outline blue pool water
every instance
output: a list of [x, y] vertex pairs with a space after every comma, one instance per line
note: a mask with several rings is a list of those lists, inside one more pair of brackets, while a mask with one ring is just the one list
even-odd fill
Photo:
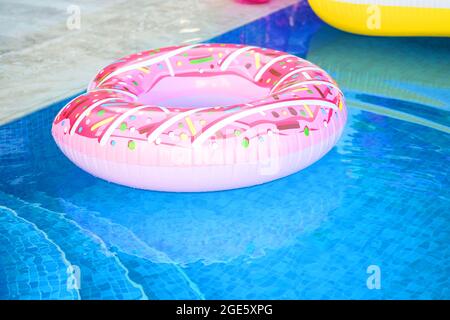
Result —
[[[263, 185], [225, 192], [176, 194], [130, 189], [95, 178], [76, 167], [58, 150], [50, 134], [51, 120], [69, 98], [23, 118], [0, 127], [0, 299], [319, 299], [450, 299], [450, 185], [448, 164], [450, 160], [450, 43], [449, 39], [403, 39], [371, 38], [346, 34], [324, 25], [304, 3], [280, 11], [211, 40], [215, 42], [237, 42], [275, 48], [305, 57], [321, 65], [337, 78], [347, 97], [349, 118], [345, 131], [337, 146], [318, 162], [297, 174]], [[381, 272], [381, 288], [373, 290], [367, 288], [367, 267], [377, 265]], [[66, 286], [70, 267], [79, 270], [81, 288]], [[390, 57], [384, 63], [378, 56]]]

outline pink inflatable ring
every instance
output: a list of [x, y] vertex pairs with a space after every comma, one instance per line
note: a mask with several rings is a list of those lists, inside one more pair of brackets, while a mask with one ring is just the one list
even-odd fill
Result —
[[209, 191], [236, 188], [260, 184], [294, 173], [319, 159], [335, 145], [343, 130], [347, 116], [343, 95], [331, 77], [315, 65], [298, 57], [278, 51], [250, 46], [223, 44], [195, 44], [187, 46], [161, 48], [130, 55], [111, 64], [99, 72], [90, 84], [86, 93], [79, 96], [66, 105], [55, 118], [52, 129], [53, 138], [65, 155], [79, 167], [96, 176], [113, 182], [137, 188], [166, 191]]

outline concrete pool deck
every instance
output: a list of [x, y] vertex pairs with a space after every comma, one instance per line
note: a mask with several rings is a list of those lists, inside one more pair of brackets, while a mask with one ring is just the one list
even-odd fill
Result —
[[56, 2], [45, 0], [38, 3], [32, 0], [0, 0], [0, 102], [0, 125], [21, 117], [51, 103], [82, 91], [98, 70], [116, 59], [131, 53], [153, 48], [181, 44], [195, 43], [215, 36], [297, 2], [299, 0], [274, 0], [264, 5], [244, 5], [231, 0], [186, 0], [182, 1], [138, 0], [131, 2], [116, 0], [100, 3], [84, 0], [76, 1], [64, 0]]

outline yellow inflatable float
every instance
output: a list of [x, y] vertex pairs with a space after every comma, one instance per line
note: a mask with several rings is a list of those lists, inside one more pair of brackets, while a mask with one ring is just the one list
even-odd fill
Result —
[[450, 36], [450, 0], [309, 0], [310, 5], [317, 15], [326, 22], [336, 28], [349, 32], [366, 35], [391, 36]]

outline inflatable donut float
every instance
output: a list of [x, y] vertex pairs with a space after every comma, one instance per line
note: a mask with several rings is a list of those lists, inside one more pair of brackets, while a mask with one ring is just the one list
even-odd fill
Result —
[[309, 0], [310, 5], [317, 15], [323, 20], [332, 26], [344, 31], [366, 35], [391, 36], [450, 36], [450, 0]]
[[187, 46], [169, 47], [137, 53], [118, 60], [101, 70], [89, 84], [87, 92], [70, 101], [57, 115], [52, 126], [52, 134], [61, 151], [79, 167], [96, 176], [112, 182], [137, 188], [165, 191], [207, 191], [231, 189], [259, 184], [289, 175], [315, 162], [333, 147], [342, 133], [347, 117], [347, 113], [342, 93], [332, 78], [317, 66], [296, 56], [273, 50], [250, 46], [223, 44], [196, 44]]

